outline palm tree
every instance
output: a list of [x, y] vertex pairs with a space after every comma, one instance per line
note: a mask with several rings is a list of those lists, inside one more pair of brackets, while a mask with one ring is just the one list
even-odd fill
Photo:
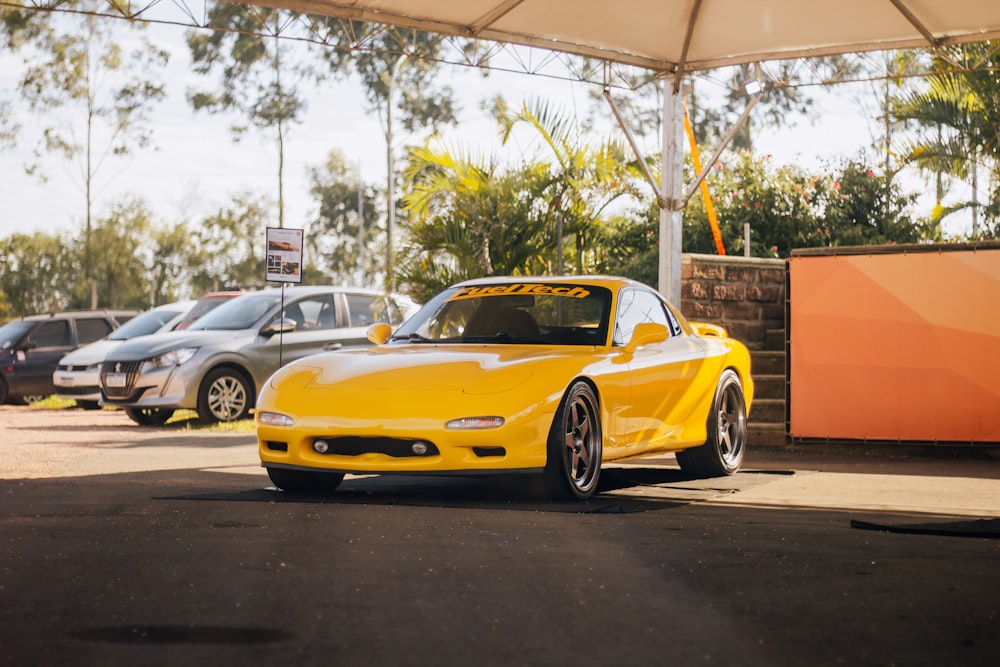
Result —
[[937, 222], [953, 212], [971, 208], [973, 215], [973, 235], [977, 234], [979, 210], [979, 171], [984, 168], [992, 175], [993, 187], [985, 213], [987, 219], [1000, 219], [1000, 131], [1000, 46], [986, 43], [958, 46], [936, 60], [936, 68], [948, 70], [930, 78], [926, 90], [910, 94], [900, 99], [895, 109], [896, 118], [918, 121], [923, 130], [919, 137], [908, 145], [905, 160], [924, 170], [969, 182], [973, 189], [970, 200], [945, 206], [943, 202], [943, 189], [939, 188], [937, 205], [934, 216]]
[[477, 158], [443, 149], [423, 148], [411, 150], [409, 165], [404, 174], [409, 187], [404, 203], [410, 214], [411, 257], [400, 268], [401, 282], [410, 285], [413, 298], [425, 298], [460, 280], [488, 275], [522, 275], [544, 273], [555, 253], [555, 245], [547, 231], [550, 227], [545, 208], [539, 205], [548, 182], [547, 174], [533, 164], [503, 172], [495, 161]]
[[585, 271], [584, 251], [597, 231], [597, 223], [608, 206], [625, 194], [637, 194], [638, 171], [627, 160], [623, 145], [608, 139], [595, 147], [585, 143], [571, 118], [552, 109], [543, 100], [524, 104], [519, 112], [511, 114], [499, 100], [494, 107], [501, 129], [501, 137], [505, 145], [510, 141], [516, 126], [525, 124], [536, 131], [548, 153], [549, 161], [543, 160], [537, 164], [548, 175], [544, 195], [549, 216], [556, 225], [556, 274], [562, 274], [564, 238], [567, 234], [575, 240], [574, 271], [581, 273]]

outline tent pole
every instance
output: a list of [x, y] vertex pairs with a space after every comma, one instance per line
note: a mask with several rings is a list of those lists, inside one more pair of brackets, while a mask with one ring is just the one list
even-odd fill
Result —
[[683, 97], [679, 86], [675, 90], [675, 81], [664, 78], [662, 128], [662, 169], [659, 198], [661, 205], [659, 216], [659, 235], [658, 290], [676, 307], [680, 308], [682, 217], [683, 118]]

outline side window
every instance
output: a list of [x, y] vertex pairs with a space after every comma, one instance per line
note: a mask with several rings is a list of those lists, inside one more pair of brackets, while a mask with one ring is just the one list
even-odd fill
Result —
[[673, 333], [674, 329], [661, 301], [653, 294], [644, 290], [633, 288], [625, 288], [620, 295], [616, 317], [613, 342], [616, 345], [625, 345], [631, 338], [635, 328], [639, 323], [651, 322], [663, 324]]
[[375, 311], [378, 306], [377, 300], [373, 296], [354, 294], [346, 294], [350, 319], [350, 326], [367, 326], [372, 324], [376, 321], [375, 316]]
[[104, 337], [114, 329], [109, 322], [102, 318], [76, 319], [76, 325], [78, 341], [80, 345], [91, 343]]
[[335, 328], [336, 320], [333, 300], [331, 295], [322, 294], [303, 299], [287, 306], [284, 311], [283, 317], [294, 320], [296, 324], [297, 331]]
[[71, 347], [71, 338], [69, 326], [69, 322], [65, 320], [45, 321], [38, 325], [30, 335], [28, 339], [35, 343], [37, 347], [41, 348], [52, 347]]

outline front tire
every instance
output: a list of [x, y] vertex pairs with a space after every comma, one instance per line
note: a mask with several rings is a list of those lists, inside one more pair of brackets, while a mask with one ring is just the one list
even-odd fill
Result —
[[344, 473], [334, 473], [294, 470], [268, 467], [267, 472], [269, 477], [276, 487], [288, 493], [326, 493], [333, 492], [344, 479]]
[[237, 421], [247, 417], [251, 406], [251, 383], [241, 371], [229, 368], [218, 368], [209, 373], [200, 386], [197, 410], [200, 420], [205, 423]]
[[711, 410], [708, 417], [708, 438], [705, 444], [699, 447], [678, 452], [675, 457], [683, 471], [697, 477], [721, 477], [735, 474], [739, 470], [744, 456], [747, 438], [747, 413], [745, 395], [738, 375], [730, 368], [722, 373], [718, 382]]
[[547, 460], [544, 472], [545, 485], [548, 497], [555, 500], [571, 499], [584, 500], [590, 498], [596, 491], [600, 474], [603, 445], [602, 433], [597, 398], [592, 388], [586, 382], [578, 381], [572, 385], [564, 397], [554, 420], [547, 445]]
[[175, 410], [166, 408], [124, 408], [126, 414], [132, 421], [141, 426], [163, 426], [172, 416]]

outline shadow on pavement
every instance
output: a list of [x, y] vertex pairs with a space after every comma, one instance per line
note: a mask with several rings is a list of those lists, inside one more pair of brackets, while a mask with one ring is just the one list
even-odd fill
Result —
[[335, 492], [324, 494], [291, 494], [272, 487], [232, 491], [198, 493], [163, 497], [170, 500], [222, 501], [279, 503], [398, 505], [413, 506], [448, 506], [469, 509], [504, 509], [535, 512], [590, 513], [623, 514], [673, 508], [738, 492], [794, 474], [788, 471], [748, 471], [724, 478], [696, 479], [674, 468], [628, 466], [603, 469], [598, 494], [586, 501], [551, 502], [543, 499], [535, 476], [514, 475], [487, 477], [428, 476], [422, 475], [348, 476]]

